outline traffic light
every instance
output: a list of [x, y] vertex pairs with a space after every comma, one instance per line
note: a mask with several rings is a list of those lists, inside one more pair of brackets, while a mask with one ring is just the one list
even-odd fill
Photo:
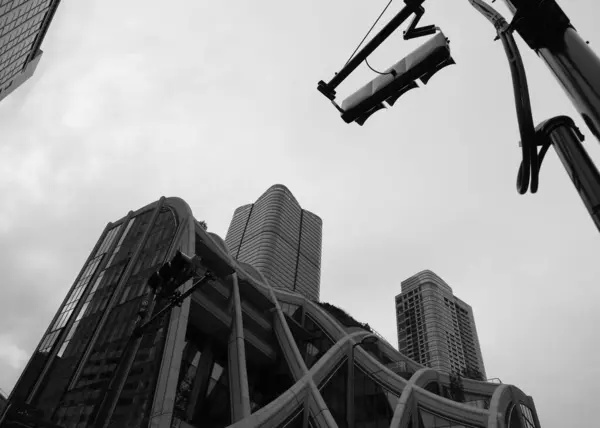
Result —
[[442, 68], [455, 63], [450, 53], [449, 42], [441, 31], [431, 39], [350, 96], [341, 103], [342, 119], [347, 123], [355, 122], [362, 126], [369, 117], [379, 110], [394, 105], [398, 98], [408, 91], [418, 87], [416, 80], [419, 79], [424, 85]]
[[153, 289], [154, 293], [162, 295], [167, 295], [171, 294], [181, 286], [189, 279], [193, 276], [195, 263], [193, 259], [178, 250], [172, 260], [162, 265], [159, 270], [153, 273], [147, 281], [148, 286]]
[[224, 278], [234, 273], [235, 269], [230, 263], [228, 259], [224, 256], [220, 256], [218, 252], [201, 239], [196, 240], [195, 248], [196, 254], [200, 257], [201, 263], [205, 268], [214, 273], [217, 277]]

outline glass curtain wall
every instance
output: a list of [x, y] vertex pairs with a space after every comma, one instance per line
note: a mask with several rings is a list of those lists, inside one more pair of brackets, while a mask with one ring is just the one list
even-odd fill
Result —
[[[52, 420], [66, 428], [85, 428], [92, 420], [102, 395], [115, 370], [132, 332], [136, 316], [146, 289], [146, 280], [164, 261], [175, 236], [177, 225], [174, 214], [168, 209], [163, 209], [151, 230], [146, 243], [124, 286], [119, 289], [120, 276], [127, 266], [145, 231], [149, 227], [153, 212], [148, 211], [137, 216], [128, 226], [130, 230], [118, 244], [105, 269], [94, 284], [88, 306], [64, 351], [66, 356], [72, 352], [81, 353], [86, 348], [90, 338], [95, 332], [109, 302], [113, 297], [117, 299], [96, 339], [80, 371], [73, 376]], [[138, 427], [142, 421], [152, 399], [154, 381], [160, 362], [164, 326], [158, 321], [144, 336], [114, 414], [114, 422], [119, 426]]]

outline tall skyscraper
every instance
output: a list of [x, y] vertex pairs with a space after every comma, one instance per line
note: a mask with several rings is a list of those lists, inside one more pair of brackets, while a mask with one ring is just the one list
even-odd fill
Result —
[[276, 184], [269, 188], [255, 203], [242, 206], [236, 209], [227, 234], [225, 242], [236, 259], [254, 266], [276, 287], [300, 293], [313, 300], [319, 300], [320, 292], [320, 278], [322, 235], [322, 220], [316, 215], [302, 208], [291, 192], [284, 185]]
[[469, 305], [454, 295], [451, 288], [438, 276], [430, 270], [425, 270], [401, 282], [401, 294], [396, 296], [396, 305], [398, 340], [399, 351], [427, 366], [448, 373], [456, 373], [468, 376], [480, 374], [485, 380], [485, 370], [472, 309]]
[[[514, 386], [464, 380], [464, 394], [457, 396], [448, 375], [426, 368], [398, 352], [391, 345], [334, 307], [277, 289], [252, 265], [236, 261], [221, 238], [205, 230], [183, 199], [163, 198], [107, 225], [50, 324], [9, 399], [8, 410], [1, 417], [0, 427], [47, 426], [36, 422], [43, 418], [63, 428], [92, 428], [101, 407], [109, 428], [221, 428], [229, 426], [255, 428], [342, 428], [389, 427], [394, 417], [394, 428], [466, 426], [471, 427], [521, 426], [540, 428], [532, 399]], [[216, 274], [178, 307], [173, 307], [138, 339], [131, 340], [132, 327], [144, 300], [149, 300], [147, 319], [166, 305], [148, 295], [147, 278], [177, 251], [200, 256], [200, 277], [211, 264], [228, 264], [235, 274]], [[10, 422], [24, 418], [20, 409], [25, 409], [31, 424], [19, 425]], [[113, 408], [101, 405], [106, 396], [112, 397]], [[535, 423], [525, 426], [524, 416]]]
[[0, 101], [33, 75], [43, 53], [40, 47], [59, 4], [61, 0], [0, 0]]

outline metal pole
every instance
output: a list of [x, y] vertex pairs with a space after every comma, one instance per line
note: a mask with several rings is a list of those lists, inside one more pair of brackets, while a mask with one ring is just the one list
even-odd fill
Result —
[[563, 44], [557, 49], [541, 48], [538, 53], [553, 73], [590, 130], [595, 137], [600, 141], [600, 59], [573, 28], [568, 28], [563, 35]]
[[[594, 136], [600, 141], [600, 59], [570, 24], [566, 16], [554, 2], [540, 2], [536, 0], [504, 0], [511, 12], [518, 14], [523, 11], [526, 15], [519, 33], [545, 62], [564, 90]], [[536, 16], [529, 14], [535, 9]], [[552, 7], [545, 4], [554, 3]], [[515, 25], [519, 30], [519, 24]]]
[[340, 84], [380, 45], [405, 21], [420, 7], [424, 0], [405, 0], [406, 6], [376, 35], [327, 83], [320, 81], [318, 85], [318, 89], [329, 98], [333, 100], [335, 97], [335, 89]]
[[551, 143], [572, 181], [591, 217], [600, 232], [600, 174], [581, 143], [583, 136], [570, 117], [564, 116], [559, 116], [548, 120], [539, 125], [536, 131], [545, 143]]

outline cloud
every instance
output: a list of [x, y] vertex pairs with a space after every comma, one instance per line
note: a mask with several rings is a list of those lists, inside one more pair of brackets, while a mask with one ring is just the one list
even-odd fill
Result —
[[10, 339], [3, 335], [0, 335], [0, 358], [4, 363], [9, 365], [13, 369], [22, 370], [30, 355], [24, 350], [20, 348], [13, 343], [10, 342]]
[[[324, 219], [322, 298], [348, 310], [354, 317], [375, 327], [394, 345], [396, 332], [393, 297], [400, 292], [400, 282], [422, 269], [431, 268], [451, 285], [457, 295], [473, 307], [488, 373], [515, 384], [534, 397], [543, 426], [593, 425], [594, 417], [583, 412], [564, 412], [566, 399], [571, 408], [593, 408], [596, 343], [590, 335], [600, 319], [592, 304], [600, 299], [597, 231], [557, 158], [550, 152], [543, 164], [540, 191], [535, 195], [517, 195], [514, 184], [519, 160], [518, 133], [508, 67], [500, 46], [492, 42], [495, 30], [466, 3], [436, 2], [427, 10], [426, 23], [440, 25], [451, 39], [456, 65], [441, 72], [430, 84], [401, 98], [392, 109], [377, 114], [363, 127], [344, 124], [333, 106], [316, 91], [316, 83], [338, 71], [376, 14], [371, 3], [305, 1], [292, 6], [275, 1], [236, 3], [184, 0], [169, 8], [164, 2], [106, 0], [87, 2], [62, 2], [42, 48], [46, 51], [33, 79], [0, 103], [0, 270], [3, 274], [3, 296], [0, 302], [0, 358], [5, 364], [0, 372], [0, 388], [9, 392], [106, 224], [163, 196], [182, 196], [209, 228], [224, 236], [234, 208], [258, 198], [272, 183], [285, 183], [304, 207]], [[555, 82], [534, 53], [524, 51], [537, 121], [558, 114], [571, 114], [588, 137], [590, 154], [597, 160], [600, 150]], [[594, 34], [596, 3], [589, 0], [568, 4], [572, 19], [595, 47], [600, 41]], [[408, 42], [394, 34], [373, 56], [373, 65], [387, 66], [421, 43], [421, 39]], [[374, 76], [365, 66], [338, 89], [341, 98]]]

